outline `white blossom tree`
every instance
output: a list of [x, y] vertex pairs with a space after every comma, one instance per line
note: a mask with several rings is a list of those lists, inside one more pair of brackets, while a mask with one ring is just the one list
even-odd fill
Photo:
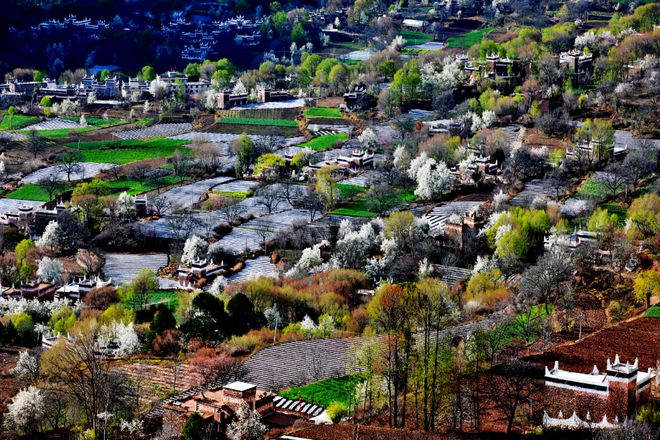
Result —
[[58, 244], [62, 238], [62, 231], [58, 222], [52, 219], [47, 225], [38, 243], [41, 246], [49, 246], [54, 249]]
[[227, 279], [223, 276], [219, 274], [214, 280], [209, 290], [210, 293], [215, 296], [218, 297], [223, 293], [228, 283]]
[[20, 377], [25, 378], [32, 380], [36, 379], [39, 371], [39, 360], [37, 356], [29, 351], [21, 351], [15, 367], [12, 371], [15, 374]]
[[266, 319], [269, 328], [274, 328], [282, 323], [282, 318], [275, 302], [272, 307], [269, 307], [264, 310], [264, 315]]
[[357, 231], [346, 232], [344, 236], [337, 241], [335, 251], [332, 257], [332, 265], [339, 268], [361, 268], [369, 254], [369, 250], [375, 240], [376, 235], [371, 223], [366, 223]]
[[409, 149], [404, 145], [400, 145], [396, 147], [393, 156], [393, 163], [396, 168], [401, 171], [406, 171], [409, 169], [411, 161], [411, 153]]
[[[443, 161], [437, 161], [431, 158], [426, 160], [423, 164], [417, 171], [415, 178], [417, 182], [417, 188], [414, 194], [423, 199], [429, 200], [441, 194], [449, 192], [453, 187], [455, 179]], [[411, 163], [411, 169], [413, 167]]]
[[49, 282], [55, 284], [59, 284], [62, 280], [63, 267], [59, 260], [48, 257], [43, 257], [39, 262], [37, 273], [37, 276], [44, 281]]
[[182, 262], [187, 265], [191, 265], [195, 261], [202, 260], [207, 257], [208, 247], [208, 242], [196, 235], [194, 235], [187, 239], [184, 245], [183, 253], [181, 259]]
[[81, 115], [79, 120], [79, 124], [83, 127], [85, 127], [87, 126], [87, 122], [85, 116], [83, 115]]
[[99, 331], [98, 342], [100, 347], [108, 347], [111, 341], [116, 343], [118, 347], [114, 352], [117, 356], [124, 356], [132, 354], [136, 352], [140, 349], [139, 339], [132, 322], [128, 323], [120, 322], [115, 321], [108, 325], [103, 325]]
[[228, 435], [233, 440], [263, 440], [268, 429], [260, 420], [260, 415], [256, 411], [252, 411], [248, 404], [243, 401], [236, 414], [237, 420], [231, 423], [228, 429]]
[[364, 129], [362, 133], [358, 137], [359, 142], [361, 143], [364, 148], [369, 149], [374, 149], [378, 147], [378, 137], [372, 129], [368, 127], [368, 128]]
[[41, 390], [33, 386], [30, 386], [26, 389], [22, 389], [12, 398], [12, 402], [7, 407], [8, 411], [5, 420], [5, 426], [9, 429], [24, 433], [28, 435], [38, 431], [43, 420], [45, 409], [45, 403], [44, 396]]
[[135, 208], [135, 204], [132, 197], [125, 191], [118, 196], [116, 204], [116, 211], [119, 216], [127, 218], [134, 217], [136, 212]]
[[303, 277], [309, 274], [310, 270], [320, 265], [323, 261], [321, 254], [321, 248], [330, 245], [325, 239], [323, 241], [309, 248], [304, 249], [300, 258], [290, 270], [286, 272], [285, 276], [290, 277]]

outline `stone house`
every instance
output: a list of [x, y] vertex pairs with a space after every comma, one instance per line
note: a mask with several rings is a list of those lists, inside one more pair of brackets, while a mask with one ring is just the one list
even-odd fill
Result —
[[591, 373], [585, 374], [560, 369], [557, 360], [551, 370], [545, 367], [544, 382], [544, 426], [579, 429], [594, 423], [601, 423], [605, 429], [612, 422], [616, 424], [634, 416], [638, 407], [650, 397], [652, 379], [658, 373], [650, 368], [644, 372], [638, 370], [638, 361], [622, 363], [617, 354], [612, 363], [608, 358], [605, 371], [601, 373], [595, 364]]

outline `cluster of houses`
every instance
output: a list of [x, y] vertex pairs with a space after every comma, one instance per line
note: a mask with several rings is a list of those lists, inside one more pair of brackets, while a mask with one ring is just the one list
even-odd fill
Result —
[[287, 399], [265, 390], [254, 384], [240, 381], [236, 381], [225, 385], [211, 385], [197, 390], [193, 390], [165, 400], [159, 409], [150, 416], [162, 419], [163, 432], [180, 433], [187, 420], [192, 413], [198, 413], [211, 425], [214, 432], [225, 432], [231, 424], [238, 421], [238, 413], [241, 407], [245, 405], [259, 415], [260, 421], [270, 428], [284, 428], [292, 425], [299, 420], [307, 420], [319, 423], [324, 423], [330, 420], [322, 407], [300, 400]]
[[171, 36], [180, 40], [183, 46], [181, 58], [188, 61], [202, 61], [217, 54], [219, 46], [233, 34], [233, 40], [237, 46], [258, 46], [261, 42], [261, 36], [260, 27], [263, 22], [263, 18], [251, 20], [239, 16], [222, 21], [213, 21], [206, 23], [193, 23], [182, 18], [178, 18], [162, 26], [161, 30], [164, 35]]
[[59, 20], [53, 19], [42, 22], [30, 29], [35, 32], [42, 31], [65, 30], [75, 30], [76, 32], [85, 31], [95, 31], [108, 29], [110, 26], [105, 20], [99, 20], [94, 24], [90, 18], [78, 19], [76, 15], [72, 14], [66, 18]]

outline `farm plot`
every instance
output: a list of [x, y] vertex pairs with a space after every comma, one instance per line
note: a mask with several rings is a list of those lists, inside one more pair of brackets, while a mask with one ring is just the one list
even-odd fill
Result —
[[341, 184], [353, 185], [362, 187], [367, 188], [375, 182], [379, 182], [382, 177], [381, 173], [377, 171], [373, 170], [368, 170], [359, 175], [351, 177], [347, 179], [341, 181]]
[[45, 202], [41, 201], [28, 200], [16, 199], [4, 198], [0, 200], [0, 215], [4, 215], [9, 212], [13, 212], [18, 211], [18, 209], [22, 207], [37, 208], [43, 206]]
[[8, 115], [4, 115], [0, 120], [0, 130], [17, 130], [38, 122], [40, 119], [39, 117], [26, 115], [15, 114], [12, 119]]
[[158, 124], [150, 127], [113, 133], [114, 136], [123, 139], [145, 139], [157, 137], [168, 137], [192, 130], [192, 123], [166, 123], [164, 124]]
[[228, 181], [222, 182], [210, 188], [215, 191], [220, 191], [228, 193], [246, 193], [260, 185], [258, 181], [248, 180], [232, 180]]
[[345, 133], [350, 134], [354, 127], [346, 125], [322, 124], [308, 124], [307, 130], [314, 135], [317, 136], [332, 134]]
[[305, 401], [326, 408], [331, 404], [335, 402], [339, 402], [348, 406], [349, 402], [354, 395], [357, 384], [361, 382], [360, 374], [359, 375], [347, 376], [322, 380], [305, 386], [288, 389], [280, 393], [282, 397], [293, 400], [297, 400], [299, 396]]
[[17, 141], [21, 141], [27, 139], [27, 135], [23, 133], [17, 132], [0, 131], [0, 140]]
[[351, 52], [342, 55], [339, 57], [343, 60], [354, 61], [365, 61], [369, 60], [374, 53], [374, 49], [368, 48], [364, 49], [355, 50]]
[[485, 28], [469, 32], [463, 35], [450, 37], [447, 41], [447, 48], [455, 48], [468, 49], [475, 44], [480, 43], [487, 34], [495, 28], [493, 27], [485, 27]]
[[315, 151], [320, 152], [336, 148], [338, 144], [347, 140], [348, 136], [346, 133], [338, 133], [336, 134], [327, 134], [316, 137], [307, 142], [300, 145], [300, 147], [306, 148], [310, 148]]
[[254, 219], [236, 228], [219, 240], [219, 244], [225, 251], [237, 254], [247, 251], [255, 251], [261, 248], [264, 242], [270, 240], [279, 232], [287, 230], [296, 222], [309, 222], [309, 212], [305, 210], [294, 209]]
[[455, 214], [462, 216], [469, 211], [478, 207], [483, 204], [483, 202], [477, 201], [455, 201], [435, 208], [423, 217], [429, 222], [430, 228], [430, 233], [433, 235], [442, 235], [444, 228], [444, 226], [452, 215]]
[[67, 191], [71, 190], [71, 187], [63, 186], [52, 193], [53, 198], [43, 187], [36, 184], [21, 185], [17, 190], [15, 190], [5, 196], [9, 199], [14, 199], [34, 201], [47, 202]]
[[[52, 177], [57, 179], [66, 181], [67, 179], [66, 173], [62, 171], [59, 166], [51, 166], [34, 171], [23, 178], [20, 182], [21, 185], [27, 184], [36, 183], [45, 178]], [[107, 163], [81, 162], [79, 171], [71, 174], [71, 181], [76, 181], [95, 176], [99, 173], [112, 167], [114, 165]]]
[[247, 104], [235, 107], [234, 106], [234, 110], [253, 109], [272, 109], [291, 108], [304, 107], [306, 103], [306, 99], [302, 98], [287, 100], [262, 103], [257, 103]]
[[304, 115], [308, 118], [319, 118], [330, 119], [328, 118], [337, 119], [343, 119], [343, 114], [338, 108], [334, 107], [312, 107], [304, 110]]
[[529, 207], [536, 198], [548, 198], [552, 197], [554, 191], [546, 181], [542, 179], [535, 179], [525, 183], [524, 189], [510, 200], [510, 205], [525, 208]]
[[197, 203], [202, 195], [215, 186], [234, 180], [232, 177], [217, 177], [216, 178], [208, 179], [171, 189], [163, 193], [160, 197], [163, 198], [172, 205], [172, 208], [187, 208]]
[[[201, 132], [189, 132], [187, 133], [181, 134], [169, 137], [169, 139], [184, 140], [191, 141], [198, 139], [203, 142], [227, 144], [228, 145], [236, 139], [240, 137], [240, 134], [229, 133]], [[258, 135], [248, 135], [255, 142], [264, 142], [268, 141], [273, 147], [278, 146], [289, 146], [296, 145], [305, 141], [305, 136], [282, 137], [278, 136], [274, 137], [270, 137]]]
[[444, 43], [440, 42], [438, 42], [430, 41], [425, 43], [419, 44], [415, 44], [407, 47], [411, 49], [424, 50], [429, 50], [427, 51], [436, 50], [440, 50], [444, 49], [445, 45]]
[[216, 122], [219, 124], [242, 125], [272, 126], [279, 127], [298, 127], [298, 123], [296, 121], [283, 119], [268, 119], [246, 118], [234, 118], [226, 117]]
[[612, 361], [617, 353], [623, 362], [634, 362], [637, 357], [639, 361], [639, 371], [645, 371], [650, 367], [655, 367], [658, 357], [658, 347], [660, 347], [660, 319], [651, 317], [639, 317], [632, 320], [620, 323], [614, 326], [608, 327], [584, 337], [579, 342], [562, 344], [542, 354], [530, 356], [524, 359], [536, 364], [541, 370], [545, 366], [551, 366], [555, 361], [559, 362], [561, 368], [584, 373], [590, 373], [595, 365], [599, 368], [605, 367], [608, 358]]
[[[168, 258], [167, 254], [138, 254], [116, 253], [103, 253], [102, 256], [105, 260], [105, 264], [103, 270], [105, 277], [111, 279], [115, 285], [120, 285], [126, 283], [130, 283], [140, 270], [145, 269], [150, 269], [156, 272], [160, 268], [168, 265]], [[159, 278], [159, 283], [161, 288], [172, 288], [172, 285], [177, 283], [171, 280], [163, 278]]]
[[429, 42], [433, 40], [433, 36], [425, 33], [407, 30], [403, 29], [399, 33], [406, 41], [406, 46], [411, 46], [422, 45]]
[[57, 118], [58, 119], [49, 120], [37, 123], [28, 127], [27, 130], [45, 131], [46, 130], [62, 130], [79, 129], [84, 127], [80, 123], [65, 119]]
[[245, 267], [239, 272], [228, 278], [228, 282], [243, 281], [258, 277], [277, 277], [278, 275], [275, 265], [271, 263], [270, 257], [265, 256], [261, 256], [254, 259], [245, 260]]

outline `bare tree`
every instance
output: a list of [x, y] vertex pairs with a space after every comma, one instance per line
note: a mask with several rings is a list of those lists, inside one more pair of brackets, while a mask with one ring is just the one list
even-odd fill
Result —
[[639, 182], [653, 171], [655, 159], [652, 145], [649, 146], [647, 140], [643, 139], [638, 141], [637, 145], [628, 152], [622, 164], [622, 168], [632, 184], [637, 186]]
[[606, 188], [607, 188], [613, 198], [615, 198], [618, 192], [628, 184], [628, 176], [625, 168], [620, 163], [616, 162], [608, 165], [602, 173], [598, 174], [594, 180], [601, 184]]
[[62, 172], [66, 174], [67, 178], [67, 182], [71, 182], [71, 174], [81, 174], [84, 169], [79, 163], [83, 161], [83, 157], [81, 153], [77, 151], [68, 151], [58, 156], [58, 164], [57, 169]]
[[152, 166], [146, 163], [139, 163], [130, 167], [128, 174], [128, 177], [142, 184], [147, 180], [148, 173], [152, 170]]
[[570, 183], [570, 177], [566, 171], [562, 167], [558, 167], [546, 173], [545, 179], [548, 185], [552, 188], [555, 193], [555, 199], [559, 200], [560, 196], [563, 195], [566, 189]]
[[49, 197], [49, 201], [53, 199], [56, 193], [63, 189], [63, 185], [54, 173], [52, 173], [47, 176], [41, 179], [37, 183], [37, 185], [47, 192]]
[[567, 250], [558, 247], [546, 253], [538, 259], [537, 264], [531, 267], [524, 272], [520, 281], [519, 292], [520, 299], [525, 302], [529, 301], [536, 302], [540, 301], [545, 304], [546, 314], [549, 314], [549, 303], [557, 301], [560, 297], [569, 293], [574, 271], [574, 264]]
[[496, 375], [486, 382], [486, 393], [495, 407], [502, 413], [507, 424], [507, 434], [512, 432], [519, 407], [526, 402], [532, 403], [533, 395], [537, 388], [537, 385], [533, 377], [532, 367], [528, 364], [519, 360], [514, 360], [509, 363], [502, 365], [498, 370]]
[[310, 222], [314, 221], [317, 214], [322, 211], [324, 206], [323, 202], [319, 196], [317, 192], [311, 192], [303, 198], [302, 202], [304, 209], [308, 210], [310, 217]]
[[172, 202], [166, 197], [162, 195], [158, 195], [152, 199], [150, 204], [153, 211], [157, 216], [161, 216], [167, 213], [173, 206]]
[[289, 181], [279, 184], [277, 189], [281, 199], [286, 202], [292, 206], [297, 205], [300, 200], [304, 195], [306, 189], [302, 186]]
[[246, 213], [247, 208], [237, 200], [230, 197], [222, 197], [219, 202], [219, 210], [221, 214], [230, 225], [236, 222], [242, 215]]
[[36, 130], [30, 130], [30, 133], [28, 137], [26, 146], [29, 152], [33, 154], [34, 158], [36, 159], [38, 155], [46, 149], [47, 143], [44, 137], [39, 134]]
[[268, 214], [272, 214], [274, 210], [276, 210], [282, 200], [280, 192], [272, 185], [264, 188], [260, 190], [257, 194], [257, 205], [264, 206], [267, 210]]

